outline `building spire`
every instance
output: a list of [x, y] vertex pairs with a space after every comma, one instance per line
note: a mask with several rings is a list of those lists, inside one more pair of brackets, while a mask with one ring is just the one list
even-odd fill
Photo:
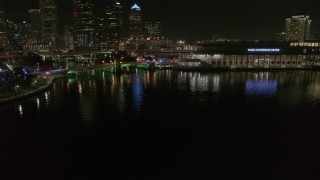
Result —
[[136, 4], [135, 4], [130, 8], [132, 9], [141, 10], [141, 8]]

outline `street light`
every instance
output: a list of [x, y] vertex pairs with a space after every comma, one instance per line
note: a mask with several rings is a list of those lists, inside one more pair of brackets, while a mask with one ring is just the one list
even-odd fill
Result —
[[17, 95], [18, 91], [19, 86], [17, 84], [15, 87], [15, 92]]

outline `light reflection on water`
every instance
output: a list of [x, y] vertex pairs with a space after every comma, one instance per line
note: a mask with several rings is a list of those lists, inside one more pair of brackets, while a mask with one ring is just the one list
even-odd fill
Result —
[[50, 103], [50, 94], [52, 93], [48, 92], [45, 92], [45, 101], [46, 107], [48, 107]]
[[320, 76], [315, 76], [314, 75], [313, 80], [308, 86], [306, 92], [306, 100], [307, 102], [311, 102], [313, 106], [315, 106], [316, 107], [320, 105]]
[[[235, 72], [213, 73], [187, 72], [177, 72], [168, 70], [164, 70], [152, 72], [137, 70], [136, 73], [119, 75], [103, 72], [94, 72], [84, 73], [76, 79], [68, 79], [57, 81], [51, 90], [32, 98], [33, 104], [26, 100], [17, 105], [17, 115], [24, 119], [30, 106], [34, 106], [37, 114], [59, 111], [74, 111], [74, 113], [65, 113], [71, 115], [78, 115], [82, 120], [84, 127], [93, 128], [95, 123], [99, 119], [103, 119], [109, 117], [100, 114], [105, 112], [111, 114], [113, 118], [118, 118], [124, 120], [138, 118], [145, 113], [147, 108], [155, 106], [155, 103], [161, 103], [156, 107], [169, 106], [172, 104], [179, 104], [179, 98], [200, 107], [215, 104], [230, 102], [229, 106], [241, 106], [270, 103], [277, 107], [292, 109], [302, 107], [302, 104], [319, 104], [320, 98], [320, 79], [317, 72]], [[27, 110], [23, 107], [28, 106]]]
[[40, 99], [38, 97], [36, 101], [37, 101], [37, 110], [39, 114], [40, 112]]
[[123, 120], [125, 118], [126, 102], [126, 94], [124, 89], [123, 78], [121, 75], [120, 80], [118, 87], [118, 91], [117, 106], [118, 111], [120, 116], [120, 120]]
[[[210, 73], [163, 71], [152, 72], [137, 70], [136, 73], [124, 74], [116, 74], [97, 72], [83, 73], [75, 79], [63, 79], [55, 81], [53, 88], [33, 97], [0, 107], [0, 137], [5, 164], [20, 165], [24, 170], [26, 163], [35, 173], [43, 172], [50, 175], [57, 173], [69, 173], [69, 168], [79, 177], [86, 163], [85, 171], [93, 174], [97, 173], [95, 164], [104, 164], [100, 174], [123, 174], [141, 172], [141, 177], [133, 178], [102, 178], [106, 179], [142, 179], [152, 171], [157, 175], [161, 172], [160, 177], [166, 177], [168, 168], [180, 174], [187, 174], [186, 167], [191, 171], [198, 168], [197, 174], [208, 174], [223, 171], [227, 174], [242, 167], [239, 172], [244, 174], [243, 177], [251, 177], [252, 168], [260, 167], [258, 174], [264, 176], [267, 169], [276, 173], [283, 167], [296, 168], [309, 170], [303, 165], [313, 161], [318, 165], [319, 159], [319, 142], [320, 90], [320, 72], [295, 71], [279, 72], [232, 72]], [[221, 164], [235, 165], [230, 168]]]
[[19, 113], [21, 118], [23, 118], [23, 109], [22, 105], [19, 105], [18, 107]]
[[143, 102], [143, 90], [144, 86], [143, 81], [144, 81], [142, 77], [138, 76], [134, 77], [132, 77], [132, 94], [133, 98], [132, 105], [135, 112], [136, 110], [136, 114], [138, 114], [140, 113]]
[[276, 97], [278, 92], [278, 81], [276, 80], [247, 80], [245, 89], [246, 89], [247, 98], [247, 102], [252, 103], [254, 103], [251, 101], [258, 101], [262, 99], [263, 98], [269, 98]]

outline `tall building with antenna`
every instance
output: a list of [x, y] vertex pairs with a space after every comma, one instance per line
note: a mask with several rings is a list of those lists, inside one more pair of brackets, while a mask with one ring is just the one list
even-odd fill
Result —
[[129, 17], [129, 39], [143, 39], [144, 34], [143, 19], [141, 9], [137, 4], [135, 4], [131, 7]]

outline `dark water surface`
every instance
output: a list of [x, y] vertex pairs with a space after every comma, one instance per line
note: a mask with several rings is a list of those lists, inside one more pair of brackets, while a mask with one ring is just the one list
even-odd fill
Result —
[[65, 79], [56, 81], [52, 89], [28, 99], [0, 107], [0, 179], [148, 179], [152, 180], [191, 179], [200, 180], [229, 179], [320, 179], [320, 73], [303, 71], [273, 72], [240, 72], [206, 73], [163, 71], [150, 72], [140, 71], [130, 74], [117, 75], [95, 71], [82, 74], [78, 79]]

